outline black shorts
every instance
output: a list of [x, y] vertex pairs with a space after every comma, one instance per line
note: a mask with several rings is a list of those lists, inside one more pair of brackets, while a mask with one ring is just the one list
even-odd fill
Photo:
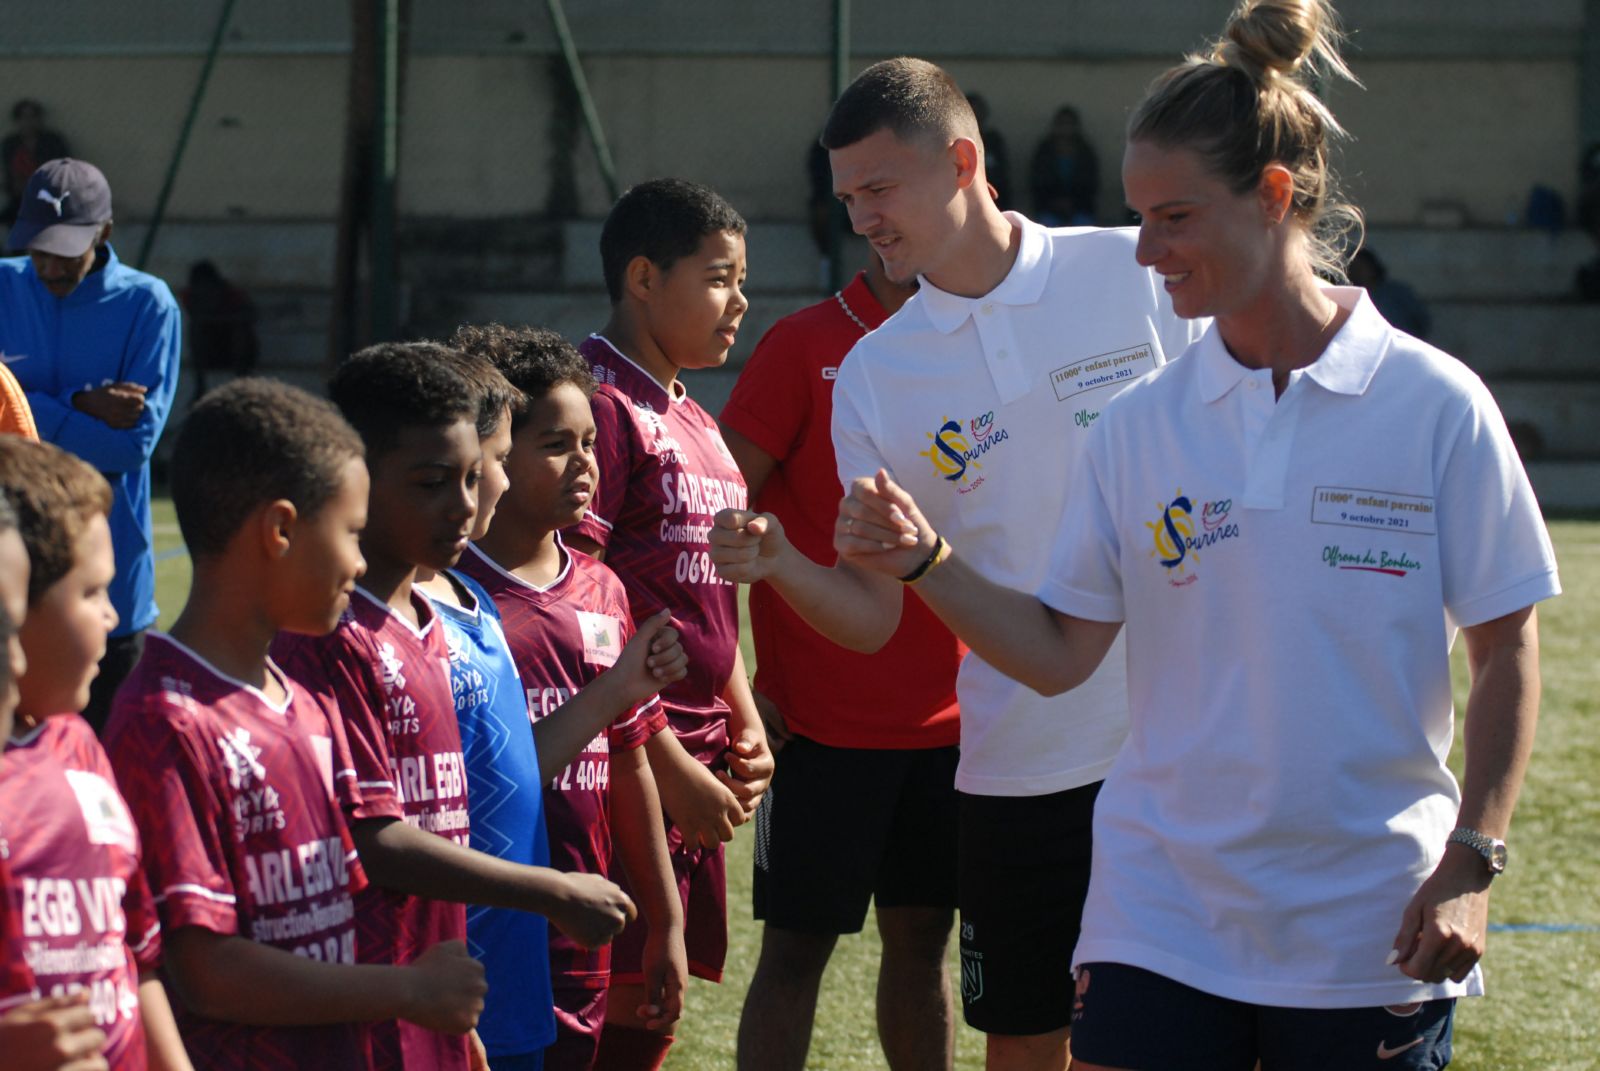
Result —
[[753, 900], [755, 917], [777, 928], [836, 936], [862, 930], [869, 903], [875, 899], [879, 908], [956, 906], [956, 794], [953, 786], [959, 748], [892, 750], [835, 748], [796, 736], [778, 753], [774, 778], [757, 812]]
[[1072, 1044], [1073, 1057], [1082, 1061], [1140, 1071], [1252, 1071], [1259, 1060], [1262, 1071], [1362, 1071], [1439, 1071], [1451, 1061], [1454, 998], [1400, 1006], [1341, 1009], [1304, 1009], [1254, 1005], [1211, 995], [1144, 969], [1116, 963], [1090, 963], [1079, 966]]
[[1002, 1035], [1038, 1035], [1071, 1026], [1073, 991], [1071, 956], [1077, 943], [1091, 866], [1093, 805], [1101, 784], [1097, 783], [1042, 796], [1006, 797], [960, 794], [959, 873], [961, 988], [965, 1022], [977, 1030]]

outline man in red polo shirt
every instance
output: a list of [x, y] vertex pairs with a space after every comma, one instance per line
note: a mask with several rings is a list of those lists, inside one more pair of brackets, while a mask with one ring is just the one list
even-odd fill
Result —
[[[950, 1067], [954, 1017], [945, 954], [956, 901], [956, 799], [953, 785], [959, 730], [955, 683], [963, 648], [914, 594], [908, 592], [899, 631], [873, 656], [847, 651], [813, 630], [763, 583], [750, 589], [749, 608], [757, 655], [756, 696], [774, 749], [783, 746], [772, 785], [757, 814], [754, 907], [765, 924], [759, 961], [746, 999], [738, 1039], [739, 1068], [798, 1069], [805, 1063], [820, 982], [838, 935], [861, 931], [869, 902], [876, 899], [883, 950], [878, 989], [880, 1039], [891, 1068]], [[889, 282], [876, 255], [867, 266], [843, 291], [777, 322], [758, 344], [721, 415], [724, 437], [748, 484], [754, 509], [776, 515], [794, 546], [821, 565], [833, 565], [832, 535], [841, 493], [831, 438], [832, 395], [839, 364], [857, 341], [897, 310], [916, 290]]]

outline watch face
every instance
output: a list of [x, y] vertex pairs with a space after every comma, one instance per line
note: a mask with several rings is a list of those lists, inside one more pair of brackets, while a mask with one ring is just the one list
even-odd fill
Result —
[[1489, 868], [1496, 873], [1503, 872], [1506, 868], [1508, 857], [1507, 847], [1503, 841], [1494, 841], [1490, 848], [1488, 856]]

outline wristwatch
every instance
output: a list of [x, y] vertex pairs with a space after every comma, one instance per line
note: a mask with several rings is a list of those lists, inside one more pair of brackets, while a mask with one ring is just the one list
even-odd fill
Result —
[[1447, 841], [1466, 845], [1481, 855], [1492, 876], [1500, 874], [1506, 869], [1508, 858], [1508, 850], [1505, 841], [1491, 837], [1470, 828], [1458, 827], [1449, 834]]

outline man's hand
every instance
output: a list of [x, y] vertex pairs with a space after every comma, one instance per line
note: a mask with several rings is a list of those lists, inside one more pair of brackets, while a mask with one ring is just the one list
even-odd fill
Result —
[[775, 756], [792, 737], [781, 711], [773, 701], [758, 691], [752, 690], [752, 697], [766, 733], [769, 749]]
[[898, 578], [914, 572], [933, 552], [937, 537], [909, 494], [897, 485], [881, 468], [873, 478], [857, 478], [842, 501], [835, 527], [834, 546], [841, 559], [868, 570]]
[[116, 430], [126, 430], [136, 425], [144, 411], [147, 389], [144, 385], [130, 382], [118, 382], [75, 393], [72, 397], [73, 406], [88, 415], [96, 418]]
[[1490, 876], [1481, 856], [1461, 844], [1450, 844], [1434, 873], [1422, 885], [1406, 907], [1393, 946], [1392, 961], [1403, 974], [1418, 980], [1433, 983], [1464, 980], [1484, 953], [1486, 945]]
[[104, 1071], [109, 1066], [102, 1053], [107, 1039], [96, 1023], [88, 1005], [88, 992], [83, 991], [69, 996], [54, 997], [21, 1005], [0, 1018], [0, 1052], [5, 1053], [5, 1067], [10, 1071]]
[[681, 834], [686, 845], [713, 850], [719, 843], [732, 840], [735, 828], [745, 823], [749, 817], [740, 799], [704, 765], [692, 760], [682, 766], [682, 776], [672, 776], [665, 771], [658, 772], [656, 778], [663, 809]]
[[710, 555], [719, 577], [732, 582], [749, 584], [768, 578], [778, 567], [783, 556], [792, 551], [780, 521], [772, 514], [723, 508], [716, 514], [709, 536]]
[[718, 771], [716, 777], [737, 797], [747, 816], [754, 813], [770, 783], [775, 767], [773, 755], [759, 732], [747, 731], [738, 737], [726, 753], [729, 767], [727, 771]]
[[661, 933], [653, 927], [648, 930], [642, 960], [646, 1003], [639, 1006], [635, 1013], [646, 1030], [663, 1032], [681, 1017], [688, 974], [687, 959], [681, 927], [672, 927]]
[[622, 684], [625, 705], [631, 706], [641, 702], [658, 692], [667, 685], [684, 678], [689, 660], [681, 644], [678, 630], [670, 626], [671, 610], [662, 609], [641, 624], [606, 675], [617, 674]]
[[463, 1035], [475, 1027], [484, 1006], [484, 999], [488, 988], [482, 964], [470, 956], [462, 940], [440, 942], [429, 948], [405, 969], [411, 972], [413, 997], [403, 1018], [419, 1026], [450, 1035]]
[[567, 892], [563, 903], [549, 914], [549, 921], [576, 943], [587, 949], [598, 948], [610, 942], [636, 915], [635, 904], [614, 882], [595, 874], [572, 872], [562, 875], [566, 880]]

